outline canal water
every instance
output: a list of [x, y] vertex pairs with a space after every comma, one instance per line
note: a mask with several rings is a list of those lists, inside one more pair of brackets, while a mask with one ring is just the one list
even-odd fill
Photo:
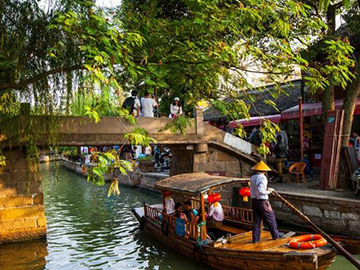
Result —
[[[139, 231], [137, 221], [130, 211], [132, 207], [141, 206], [144, 200], [148, 203], [160, 203], [160, 196], [140, 189], [120, 186], [121, 193], [119, 197], [107, 197], [107, 191], [109, 184], [101, 187], [90, 184], [82, 177], [72, 172], [68, 171], [57, 163], [41, 164], [45, 209], [47, 221], [47, 239], [27, 242], [6, 244], [0, 245], [0, 270], [29, 269], [69, 269], [73, 270], [84, 269], [186, 269], [210, 269], [205, 266], [194, 265], [192, 260], [167, 247], [145, 233]], [[340, 257], [330, 269], [335, 270], [355, 269], [347, 261]]]

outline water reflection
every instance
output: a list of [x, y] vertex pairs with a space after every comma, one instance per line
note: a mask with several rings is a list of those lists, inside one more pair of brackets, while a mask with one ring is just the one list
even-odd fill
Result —
[[39, 240], [35, 241], [24, 242], [4, 244], [0, 245], [0, 269], [5, 270], [10, 270], [19, 269], [17, 270], [26, 269], [30, 269], [37, 270], [44, 269], [46, 264], [47, 248], [46, 240]]
[[[140, 189], [121, 187], [121, 196], [108, 198], [106, 196], [108, 185], [104, 187], [92, 186], [81, 177], [53, 163], [41, 165], [46, 215], [47, 219], [47, 240], [35, 241], [0, 245], [0, 269], [20, 269], [69, 269], [73, 270], [84, 269], [186, 269], [193, 270], [210, 269], [204, 265], [194, 265], [191, 259], [179, 254], [145, 233], [139, 231], [137, 221], [130, 211], [133, 206], [141, 206], [143, 201], [150, 203], [158, 203], [161, 198], [157, 195]], [[340, 259], [332, 269], [352, 269], [345, 260]]]

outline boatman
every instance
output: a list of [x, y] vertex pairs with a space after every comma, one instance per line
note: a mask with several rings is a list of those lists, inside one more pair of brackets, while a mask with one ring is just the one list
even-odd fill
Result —
[[272, 193], [275, 190], [271, 188], [267, 188], [268, 180], [265, 173], [272, 170], [262, 161], [261, 161], [252, 168], [257, 173], [252, 176], [250, 180], [250, 186], [252, 202], [253, 216], [253, 243], [259, 242], [261, 233], [261, 221], [264, 220], [268, 227], [272, 236], [273, 240], [279, 238], [279, 232], [278, 230], [274, 212], [268, 200], [268, 195]]

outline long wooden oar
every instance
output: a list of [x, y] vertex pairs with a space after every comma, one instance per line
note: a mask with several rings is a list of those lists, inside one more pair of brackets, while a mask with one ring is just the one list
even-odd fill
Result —
[[358, 269], [360, 269], [360, 262], [347, 251], [338, 243], [322, 230], [317, 226], [306, 216], [294, 206], [279, 194], [275, 191], [273, 191], [272, 194], [279, 199], [294, 213], [296, 214], [303, 220], [313, 228], [316, 232], [320, 234], [330, 243], [346, 258]]

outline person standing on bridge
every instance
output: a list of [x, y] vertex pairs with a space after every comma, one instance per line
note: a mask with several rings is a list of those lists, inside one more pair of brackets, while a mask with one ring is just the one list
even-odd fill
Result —
[[138, 92], [135, 90], [133, 90], [130, 97], [126, 98], [124, 102], [123, 103], [122, 108], [128, 110], [131, 115], [135, 116], [135, 117], [140, 115], [140, 102], [137, 96]]
[[264, 220], [268, 227], [272, 236], [273, 240], [279, 238], [279, 232], [278, 230], [274, 212], [268, 200], [268, 195], [272, 193], [275, 190], [271, 188], [267, 188], [268, 180], [265, 174], [266, 171], [272, 171], [262, 160], [251, 169], [258, 172], [250, 178], [250, 188], [252, 201], [253, 219], [253, 243], [259, 242], [261, 234], [261, 221]]
[[182, 114], [182, 108], [180, 100], [178, 97], [175, 97], [173, 102], [170, 106], [170, 113], [169, 118], [175, 118]]
[[141, 116], [144, 117], [154, 117], [154, 110], [158, 105], [156, 101], [151, 97], [151, 93], [150, 93], [147, 91], [145, 91], [145, 93], [144, 97], [142, 97], [140, 101], [141, 105]]

